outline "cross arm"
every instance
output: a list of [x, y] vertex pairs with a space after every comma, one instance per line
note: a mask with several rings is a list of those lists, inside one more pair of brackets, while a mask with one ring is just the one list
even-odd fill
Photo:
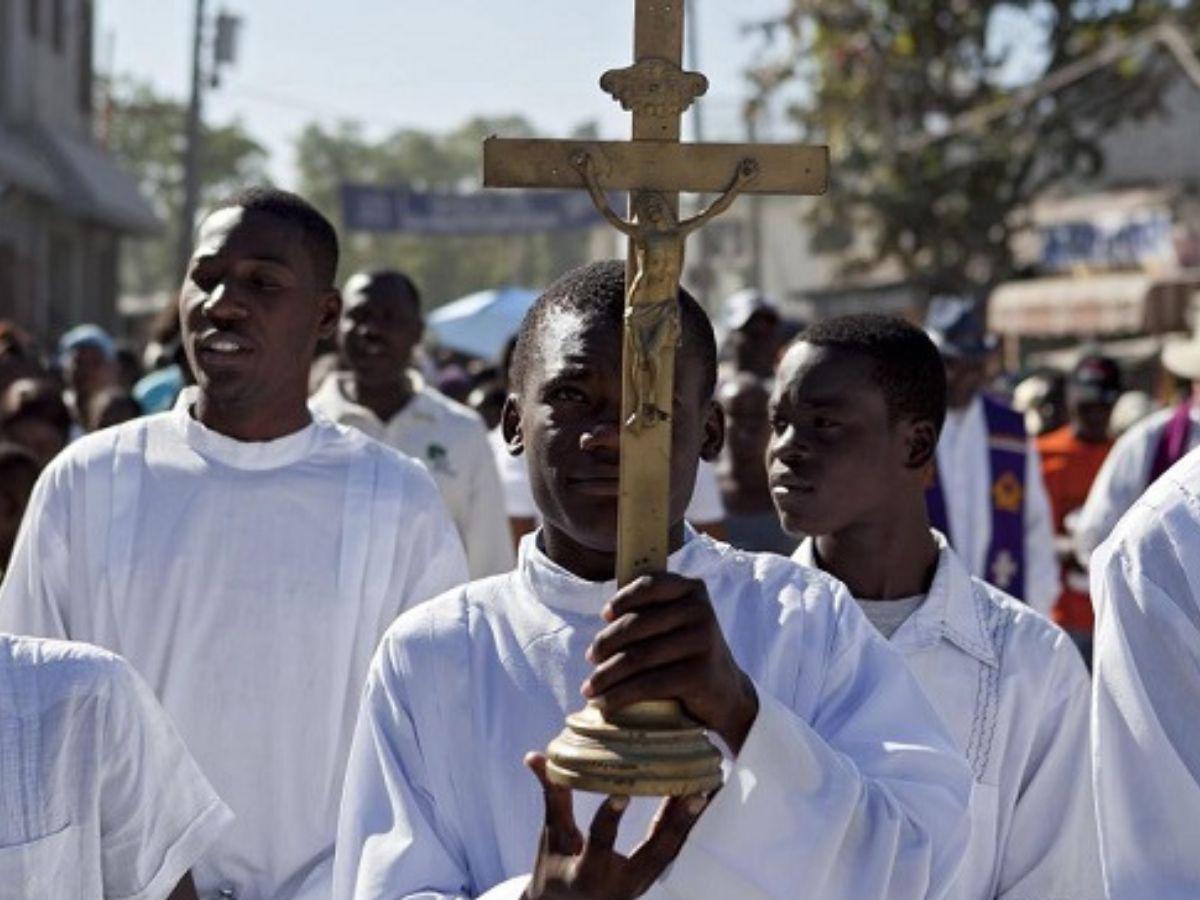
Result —
[[721, 193], [729, 187], [742, 161], [750, 157], [759, 163], [759, 175], [745, 187], [745, 193], [805, 195], [823, 194], [827, 187], [828, 155], [827, 147], [784, 144], [692, 144], [648, 141], [620, 142], [489, 138], [484, 142], [484, 183], [485, 187], [580, 188], [582, 176], [571, 160], [579, 151], [589, 154], [595, 163], [598, 180], [606, 190], [655, 191], [670, 193]]

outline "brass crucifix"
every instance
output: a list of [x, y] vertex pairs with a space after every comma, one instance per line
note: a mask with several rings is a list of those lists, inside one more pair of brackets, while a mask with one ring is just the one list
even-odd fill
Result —
[[[606, 220], [629, 238], [624, 350], [617, 564], [617, 580], [622, 586], [642, 574], [666, 569], [668, 555], [671, 414], [674, 384], [674, 354], [680, 338], [678, 294], [687, 236], [730, 207], [739, 193], [821, 194], [826, 188], [828, 152], [824, 146], [680, 143], [682, 115], [709, 86], [704, 75], [682, 69], [685, 0], [635, 0], [634, 65], [605, 73], [599, 85], [632, 113], [632, 141], [622, 142], [489, 138], [484, 145], [485, 187], [585, 188]], [[713, 789], [720, 784], [719, 755], [673, 700], [637, 704], [604, 719], [593, 706], [568, 718], [568, 727], [550, 747], [549, 777], [573, 788], [616, 794], [687, 794]], [[679, 221], [679, 192], [720, 194], [719, 199], [697, 216]], [[629, 190], [629, 216], [624, 219], [608, 206], [605, 190]]]

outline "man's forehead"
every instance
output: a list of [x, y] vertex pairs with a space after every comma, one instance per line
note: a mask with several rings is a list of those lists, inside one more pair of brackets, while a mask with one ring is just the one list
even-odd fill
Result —
[[774, 392], [775, 397], [799, 392], [835, 395], [871, 390], [876, 387], [871, 377], [871, 361], [869, 357], [852, 350], [810, 344], [801, 340], [790, 348], [779, 364]]
[[272, 260], [284, 265], [295, 267], [307, 258], [303, 242], [299, 240], [300, 229], [295, 225], [271, 213], [236, 207], [231, 207], [216, 211], [204, 219], [200, 226], [194, 257], [199, 258], [221, 255], [247, 256]]

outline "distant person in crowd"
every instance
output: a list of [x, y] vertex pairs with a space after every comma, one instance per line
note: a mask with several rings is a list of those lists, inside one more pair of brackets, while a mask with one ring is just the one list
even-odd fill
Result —
[[1068, 419], [1065, 376], [1057, 370], [1044, 369], [1026, 378], [1016, 385], [1013, 394], [1013, 409], [1023, 414], [1026, 433], [1032, 437], [1038, 437], [1063, 427]]
[[10, 384], [18, 379], [34, 377], [43, 374], [43, 368], [32, 339], [26, 332], [11, 322], [0, 320], [0, 397]]
[[1028, 439], [1021, 414], [981, 391], [996, 344], [995, 336], [988, 334], [974, 302], [967, 298], [942, 296], [931, 301], [926, 329], [941, 353], [946, 369], [948, 411], [937, 449], [936, 469], [927, 492], [930, 520], [947, 538], [970, 572], [1048, 615], [1059, 592], [1059, 573], [1054, 551], [1052, 518], [1036, 446]]
[[468, 398], [468, 405], [483, 421], [489, 433], [499, 427], [503, 406], [507, 396], [507, 388], [501, 380], [490, 380], [480, 384], [473, 389]]
[[0, 634], [0, 773], [0, 895], [15, 900], [97, 900], [104, 898], [198, 900], [190, 869], [228, 827], [233, 817], [194, 762], [171, 722], [143, 680], [122, 658], [86, 644]]
[[71, 418], [58, 383], [47, 376], [20, 379], [11, 383], [0, 398], [0, 437], [19, 444], [32, 452], [42, 466], [47, 465], [68, 444], [72, 427]]
[[84, 425], [87, 431], [95, 431], [137, 418], [143, 414], [140, 404], [128, 390], [118, 386], [112, 386], [101, 390], [92, 397], [87, 409]]
[[1068, 424], [1039, 438], [1037, 444], [1054, 522], [1056, 547], [1062, 575], [1062, 589], [1052, 611], [1052, 618], [1069, 633], [1089, 662], [1094, 620], [1087, 575], [1076, 558], [1072, 528], [1092, 484], [1113, 444], [1109, 431], [1110, 416], [1122, 390], [1121, 371], [1116, 361], [1103, 356], [1093, 355], [1082, 358], [1072, 370], [1066, 392], [1070, 420]]
[[335, 284], [338, 242], [331, 224], [301, 197], [274, 189], [249, 189], [219, 204], [202, 220], [179, 297], [183, 344], [198, 382], [173, 410], [84, 436], [61, 454], [39, 479], [0, 596], [0, 631], [94, 642], [126, 657], [150, 683], [203, 771], [237, 818], [192, 870], [200, 895], [257, 898], [327, 897], [338, 805], [357, 697], [374, 647], [390, 622], [402, 611], [466, 579], [467, 572], [460, 544], [433, 481], [417, 463], [357, 432], [311, 416], [307, 403], [307, 373], [317, 339], [336, 330], [341, 302]]
[[508, 572], [515, 561], [500, 482], [485, 427], [477, 414], [428, 386], [411, 365], [413, 351], [424, 332], [418, 289], [407, 276], [397, 270], [383, 269], [355, 274], [344, 285], [338, 347], [344, 371], [330, 375], [311, 399], [312, 408], [332, 421], [360, 429], [369, 436], [422, 461], [436, 481], [465, 547], [472, 578]]
[[1173, 406], [1151, 414], [1125, 432], [1117, 441], [1095, 480], [1078, 522], [1077, 531], [1077, 549], [1081, 560], [1087, 560], [1094, 549], [1107, 538], [1120, 519], [1148, 487], [1190, 450], [1200, 445], [1200, 332], [1187, 340], [1168, 343], [1163, 349], [1161, 361], [1167, 372], [1189, 383], [1187, 396]]
[[784, 333], [781, 314], [775, 302], [757, 288], [745, 288], [726, 298], [722, 320], [725, 339], [724, 354], [727, 360], [721, 375], [722, 381], [734, 372], [747, 372], [764, 379], [771, 379], [782, 346]]
[[771, 482], [784, 527], [798, 536], [809, 535], [793, 558], [803, 565], [819, 568], [844, 582], [873, 626], [902, 654], [968, 760], [975, 778], [969, 849], [948, 897], [955, 900], [1102, 899], [1089, 752], [1089, 685], [1086, 670], [1064, 632], [1016, 600], [973, 576], [942, 534], [931, 530], [923, 495], [946, 410], [946, 381], [937, 349], [920, 329], [895, 316], [857, 315], [828, 320], [808, 328], [784, 355], [772, 397]]
[[1110, 420], [1110, 435], [1115, 440], [1160, 408], [1150, 394], [1139, 390], [1126, 390], [1118, 399], [1114, 407]]
[[728, 541], [733, 546], [742, 550], [790, 555], [798, 542], [783, 532], [772, 500], [767, 472], [766, 455], [771, 429], [768, 409], [770, 392], [763, 380], [747, 371], [735, 375], [719, 387], [717, 397], [726, 418], [725, 442], [718, 468]]
[[76, 434], [83, 431], [90, 399], [102, 389], [116, 383], [118, 374], [116, 345], [108, 333], [96, 325], [84, 324], [75, 327], [66, 332], [59, 341], [59, 361], [66, 385], [65, 400], [76, 426]]
[[1096, 613], [1093, 707], [1094, 778], [1105, 883], [1110, 900], [1194, 900], [1200, 884], [1200, 858], [1196, 838], [1200, 809], [1200, 615], [1200, 451], [1193, 451], [1161, 476], [1133, 505], [1091, 559], [1091, 584]]
[[[618, 590], [615, 578], [625, 263], [611, 260], [568, 272], [539, 297], [523, 323], [503, 429], [511, 447], [526, 458], [543, 528], [523, 541], [517, 572], [458, 588], [400, 618], [382, 641], [367, 682], [348, 770], [337, 845], [335, 900], [411, 897], [590, 898], [674, 897], [692, 900], [796, 897], [810, 885], [823, 900], [944, 899], [966, 842], [971, 773], [901, 659], [877, 637], [837, 581], [772, 554], [737, 553], [687, 528], [684, 513], [698, 458], [719, 453], [722, 419], [713, 401], [717, 363], [711, 324], [696, 300], [681, 291], [681, 341], [677, 353], [669, 514], [670, 571], [646, 576]], [[605, 712], [652, 697], [675, 696], [693, 719], [719, 736], [727, 756], [727, 785], [712, 797], [603, 797], [549, 784], [543, 747], [581, 703], [581, 692]]]
[[35, 482], [42, 467], [41, 462], [27, 449], [12, 442], [0, 442], [0, 577], [7, 570], [19, 528]]
[[115, 358], [115, 386], [130, 392], [144, 375], [140, 354], [126, 340], [116, 343]]

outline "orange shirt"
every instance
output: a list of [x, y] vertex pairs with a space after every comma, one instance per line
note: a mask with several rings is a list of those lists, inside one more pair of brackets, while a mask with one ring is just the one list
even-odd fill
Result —
[[[1092, 484], [1112, 446], [1112, 441], [1092, 443], [1079, 440], [1069, 425], [1036, 439], [1042, 462], [1042, 472], [1052, 510], [1056, 534], [1065, 535], [1064, 521], [1067, 515], [1083, 507]], [[1094, 625], [1093, 610], [1089, 594], [1080, 588], [1087, 582], [1076, 566], [1062, 566], [1062, 591], [1052, 611], [1052, 619], [1068, 630], [1090, 632]]]

